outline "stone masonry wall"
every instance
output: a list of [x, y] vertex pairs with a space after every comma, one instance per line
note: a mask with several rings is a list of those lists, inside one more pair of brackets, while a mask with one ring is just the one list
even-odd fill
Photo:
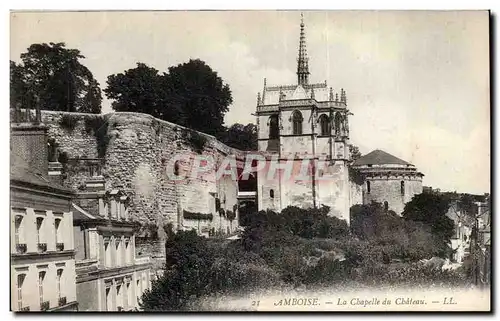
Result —
[[[161, 227], [170, 222], [176, 227], [184, 210], [206, 214], [213, 213], [214, 219], [199, 222], [205, 230], [213, 228], [233, 232], [238, 225], [237, 217], [231, 222], [215, 213], [215, 197], [223, 192], [225, 203], [221, 207], [233, 210], [233, 206], [237, 203], [237, 181], [230, 179], [215, 179], [216, 164], [209, 164], [210, 170], [199, 177], [176, 181], [171, 180], [167, 175], [167, 166], [174, 163], [174, 156], [181, 154], [185, 156], [178, 162], [180, 171], [188, 172], [197, 156], [212, 157], [217, 164], [228, 154], [240, 155], [240, 151], [228, 147], [211, 136], [198, 133], [208, 141], [201, 152], [188, 138], [194, 132], [174, 124], [159, 120], [149, 115], [138, 113], [112, 113], [104, 115], [94, 115], [74, 113], [42, 111], [42, 120], [48, 127], [49, 137], [54, 138], [60, 152], [65, 152], [70, 159], [81, 158], [104, 158], [102, 173], [106, 182], [106, 189], [121, 188], [131, 197], [129, 214], [132, 219], [141, 223], [153, 223]], [[82, 182], [89, 176], [86, 170], [82, 168], [65, 175], [64, 184], [74, 189], [81, 189]], [[159, 228], [158, 232], [162, 235], [163, 229]], [[186, 221], [185, 228], [189, 227]]]

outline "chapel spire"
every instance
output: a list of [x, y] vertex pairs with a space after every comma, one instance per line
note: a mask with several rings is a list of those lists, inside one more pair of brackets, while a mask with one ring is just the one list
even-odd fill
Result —
[[299, 46], [299, 50], [297, 62], [297, 69], [298, 85], [307, 85], [308, 83], [309, 70], [308, 65], [308, 61], [306, 45], [305, 34], [304, 27], [303, 14], [301, 14], [300, 35]]

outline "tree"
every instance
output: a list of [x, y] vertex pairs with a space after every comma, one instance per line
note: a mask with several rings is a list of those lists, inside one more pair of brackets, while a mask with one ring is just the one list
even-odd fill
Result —
[[167, 86], [165, 76], [158, 73], [160, 72], [154, 68], [150, 67], [143, 63], [138, 63], [135, 68], [129, 69], [122, 73], [108, 76], [107, 83], [107, 88], [104, 89], [107, 98], [114, 100], [111, 106], [114, 111], [137, 112], [146, 113], [158, 118], [168, 121], [180, 124], [184, 123], [181, 109], [176, 109], [177, 105], [169, 104]]
[[478, 211], [478, 207], [473, 196], [469, 194], [462, 194], [459, 199], [457, 204], [459, 210], [467, 215], [472, 218], [476, 218], [474, 217], [476, 216]]
[[415, 221], [422, 222], [430, 226], [433, 234], [439, 237], [446, 244], [449, 242], [455, 231], [454, 222], [446, 216], [449, 206], [450, 200], [447, 196], [433, 193], [423, 193], [415, 195], [411, 201], [406, 204], [402, 214], [405, 219]]
[[232, 102], [231, 92], [228, 85], [223, 83], [222, 79], [203, 61], [197, 59], [168, 68], [168, 73], [159, 74], [159, 71], [142, 63], [138, 63], [136, 68], [127, 70], [123, 73], [108, 76], [107, 87], [104, 91], [109, 99], [113, 99], [112, 108], [118, 111], [127, 111], [147, 113], [155, 117], [206, 133], [216, 135], [224, 132], [223, 119], [228, 107]]
[[27, 86], [25, 74], [22, 66], [10, 60], [10, 107], [14, 109], [16, 105], [23, 106], [32, 104], [32, 101], [28, 98], [32, 98], [32, 96], [27, 96], [30, 94]]
[[349, 152], [351, 157], [351, 161], [353, 162], [361, 157], [363, 155], [360, 152], [358, 147], [352, 144], [349, 144]]
[[141, 308], [147, 311], [156, 310], [164, 311], [171, 310], [178, 310], [184, 308], [192, 296], [201, 296], [207, 293], [210, 288], [209, 268], [213, 263], [215, 259], [215, 253], [211, 251], [207, 244], [207, 240], [198, 236], [194, 230], [186, 232], [182, 231], [174, 234], [171, 233], [169, 238], [166, 242], [166, 262], [164, 275], [158, 280], [153, 282], [151, 289], [145, 291], [142, 297]]
[[[11, 94], [13, 98], [12, 107], [19, 103], [22, 107], [33, 108], [36, 100], [41, 109], [93, 113], [100, 113], [102, 96], [99, 85], [88, 68], [81, 64], [80, 60], [86, 58], [76, 49], [66, 49], [64, 43], [56, 43], [32, 44], [25, 53], [21, 54], [22, 65], [17, 65], [11, 61]], [[22, 99], [26, 94], [28, 99]]]
[[401, 225], [401, 218], [394, 212], [390, 210], [385, 210], [381, 203], [375, 202], [371, 202], [370, 204], [362, 205], [358, 204], [354, 205], [350, 208], [350, 228], [353, 233], [361, 239], [371, 239], [384, 237], [392, 232]]
[[183, 125], [202, 132], [214, 135], [224, 130], [223, 126], [225, 113], [229, 110], [228, 107], [232, 102], [232, 95], [229, 87], [206, 63], [198, 59], [191, 60], [187, 63], [168, 68], [168, 74], [165, 75], [169, 93], [169, 102], [177, 109], [182, 111], [185, 118]]
[[258, 149], [257, 140], [257, 128], [254, 124], [250, 123], [246, 125], [236, 123], [228, 128], [218, 136], [219, 140], [227, 145], [240, 150], [245, 151], [254, 151]]

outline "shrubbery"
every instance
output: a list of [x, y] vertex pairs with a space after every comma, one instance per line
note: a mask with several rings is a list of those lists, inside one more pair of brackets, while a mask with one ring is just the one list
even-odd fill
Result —
[[405, 261], [413, 261], [434, 256], [446, 257], [450, 254], [450, 250], [446, 242], [441, 239], [439, 234], [433, 233], [433, 226], [421, 221], [416, 221], [407, 219], [400, 217], [391, 211], [386, 211], [380, 203], [374, 202], [368, 205], [356, 205], [351, 208], [351, 230], [353, 234], [362, 240], [369, 240], [371, 250], [377, 253], [382, 252], [386, 260], [393, 259], [397, 259]]
[[366, 286], [393, 285], [454, 285], [466, 283], [466, 278], [462, 272], [445, 272], [424, 266], [419, 260], [442, 254], [439, 240], [435, 239], [424, 222], [416, 222], [403, 219], [393, 213], [385, 211], [380, 204], [375, 203], [367, 206], [353, 207], [351, 214], [351, 233], [345, 221], [328, 216], [328, 208], [314, 209], [286, 208], [280, 214], [270, 211], [262, 211], [250, 216], [249, 221], [239, 240], [209, 239], [197, 236], [195, 231], [174, 233], [167, 231], [168, 239], [166, 243], [166, 273], [160, 280], [154, 281], [152, 291], [146, 291], [142, 298], [142, 307], [146, 310], [185, 310], [196, 298], [280, 286], [306, 286], [311, 287], [326, 286], [345, 287], [362, 284]]
[[264, 284], [271, 285], [279, 283], [279, 278], [276, 272], [267, 266], [262, 259], [255, 255], [242, 255], [241, 248], [236, 244], [232, 244], [225, 241], [213, 240], [197, 236], [196, 231], [180, 231], [176, 233], [167, 232], [169, 238], [166, 243], [166, 258], [165, 273], [160, 279], [153, 282], [151, 290], [146, 290], [142, 297], [141, 306], [144, 310], [183, 310], [188, 303], [198, 297], [215, 293], [222, 293], [230, 291], [246, 290], [260, 287]]

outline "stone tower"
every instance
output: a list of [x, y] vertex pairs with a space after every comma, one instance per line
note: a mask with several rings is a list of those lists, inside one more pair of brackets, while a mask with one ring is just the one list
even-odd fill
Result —
[[[305, 25], [302, 18], [300, 25], [299, 48], [297, 62], [297, 84], [268, 86], [265, 78], [262, 94], [258, 94], [256, 114], [257, 118], [259, 151], [266, 155], [266, 168], [258, 173], [258, 209], [270, 209], [278, 211], [290, 205], [305, 207], [319, 207], [326, 204], [333, 215], [349, 220], [349, 185], [347, 165], [349, 160], [348, 140], [349, 136], [347, 101], [346, 92], [342, 89], [335, 94], [333, 88], [328, 88], [326, 81], [319, 83], [309, 83], [310, 70], [306, 47]], [[293, 163], [292, 177], [286, 177], [284, 167], [286, 162]], [[296, 180], [299, 173], [307, 173], [308, 180]], [[281, 168], [276, 171], [276, 178], [270, 179], [269, 171], [275, 172], [276, 167]]]
[[416, 166], [381, 150], [375, 150], [357, 159], [353, 164], [353, 168], [357, 170], [363, 176], [364, 180], [362, 191], [363, 204], [368, 204], [373, 201], [381, 203], [385, 205], [387, 209], [392, 210], [399, 215], [403, 212], [405, 204], [410, 201], [414, 195], [422, 193], [423, 189], [422, 185], [422, 181], [424, 174], [417, 170]]

